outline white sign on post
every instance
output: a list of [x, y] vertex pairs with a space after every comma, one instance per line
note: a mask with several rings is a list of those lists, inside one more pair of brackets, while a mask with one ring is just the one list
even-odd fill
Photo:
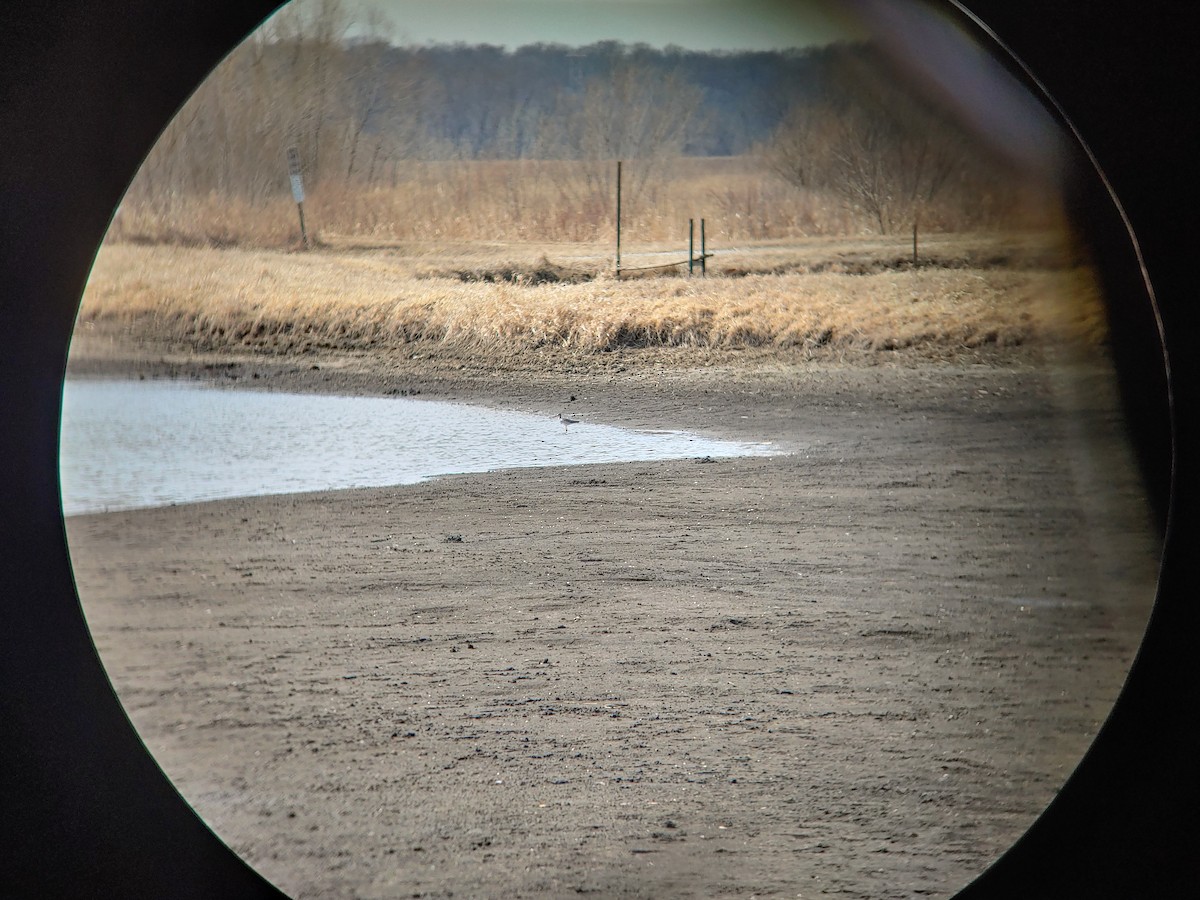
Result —
[[299, 155], [297, 148], [293, 146], [288, 148], [287, 153], [287, 160], [292, 191], [295, 202], [299, 204], [304, 202], [304, 193]]

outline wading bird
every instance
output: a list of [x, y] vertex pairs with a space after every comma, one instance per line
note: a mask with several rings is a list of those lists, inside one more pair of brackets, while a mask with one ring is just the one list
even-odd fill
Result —
[[564, 417], [561, 412], [557, 415], [560, 421], [564, 428], [565, 433], [568, 429], [569, 424], [578, 424], [579, 420], [572, 419]]

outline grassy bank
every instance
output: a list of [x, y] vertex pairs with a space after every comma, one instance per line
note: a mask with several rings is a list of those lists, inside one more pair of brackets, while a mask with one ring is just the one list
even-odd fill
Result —
[[[204, 349], [251, 349], [272, 353], [327, 349], [395, 349], [418, 342], [434, 342], [483, 354], [502, 354], [549, 346], [594, 353], [625, 347], [770, 348], [789, 353], [828, 355], [901, 351], [943, 359], [964, 348], [1019, 346], [1042, 341], [1103, 341], [1103, 311], [1091, 269], [1046, 256], [1044, 244], [1017, 245], [959, 238], [931, 244], [922, 266], [907, 264], [899, 244], [815, 241], [788, 246], [749, 246], [714, 259], [708, 279], [668, 274], [616, 280], [603, 247], [581, 244], [528, 244], [484, 245], [356, 243], [312, 253], [108, 244], [100, 253], [83, 299], [80, 322], [121, 323], [138, 332]], [[644, 260], [686, 258], [683, 251], [644, 246]]]

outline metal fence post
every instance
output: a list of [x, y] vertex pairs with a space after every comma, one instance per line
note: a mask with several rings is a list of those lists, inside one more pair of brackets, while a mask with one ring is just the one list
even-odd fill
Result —
[[693, 275], [695, 258], [694, 251], [694, 219], [689, 219], [689, 252], [688, 267], [689, 277]]

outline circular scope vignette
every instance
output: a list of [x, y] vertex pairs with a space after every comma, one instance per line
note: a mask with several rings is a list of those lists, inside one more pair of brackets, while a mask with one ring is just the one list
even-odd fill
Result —
[[[497, 50], [468, 30], [458, 43], [386, 8], [312, 4], [271, 18], [203, 81], [140, 164], [99, 248], [70, 341], [62, 433], [62, 486], [72, 577], [105, 676], [154, 764], [126, 776], [148, 784], [142, 828], [181, 797], [216, 838], [185, 839], [184, 870], [226, 873], [255, 892], [269, 889], [238, 862], [209, 863], [224, 845], [289, 896], [573, 892], [727, 895], [745, 889], [884, 896], [963, 889], [1033, 826], [1091, 746], [1126, 681], [1154, 602], [1163, 535], [1165, 379], [1128, 377], [1131, 360], [1156, 363], [1157, 323], [1146, 299], [1127, 304], [1105, 232], [1079, 214], [1098, 189], [1085, 154], [1025, 88], [944, 12], [791, 13], [787, 29], [820, 35], [798, 49], [659, 44], [650, 18], [597, 44], [592, 28]], [[588, 456], [608, 427], [622, 448], [642, 435], [724, 440], [732, 448], [651, 458]], [[73, 392], [100, 386], [130, 393], [76, 438]], [[97, 485], [129, 465], [135, 485], [163, 477], [158, 497], [104, 494]], [[530, 460], [489, 462], [490, 444], [511, 449], [516, 427], [532, 429]], [[433, 456], [414, 482], [388, 475], [409, 444]], [[195, 459], [211, 463], [194, 480], [243, 473], [231, 489], [177, 486]], [[387, 420], [366, 403], [427, 409], [434, 421]], [[337, 474], [361, 446], [385, 475]], [[155, 428], [188, 391], [198, 396], [184, 423]], [[492, 408], [530, 417], [471, 428]], [[228, 418], [245, 399], [256, 403], [250, 424]], [[755, 92], [752, 63], [775, 74]], [[301, 460], [319, 479], [289, 481]], [[329, 400], [328, 422], [303, 403]]]

